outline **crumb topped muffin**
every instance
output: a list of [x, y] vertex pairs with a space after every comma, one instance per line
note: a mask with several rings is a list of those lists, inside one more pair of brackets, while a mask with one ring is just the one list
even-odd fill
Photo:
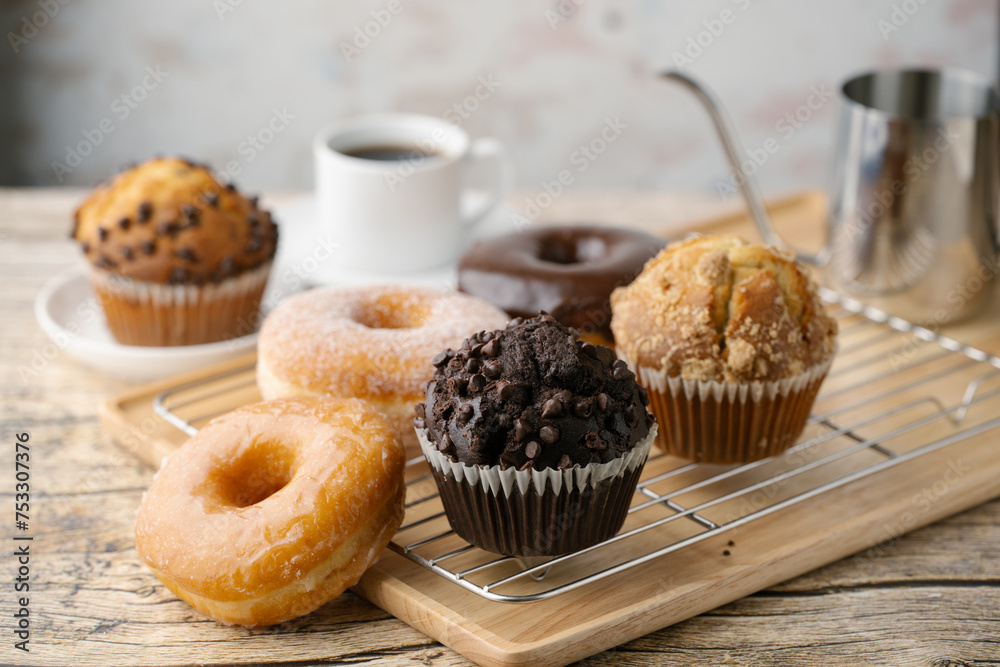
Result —
[[[635, 282], [612, 293], [612, 327], [620, 355], [637, 371], [641, 383], [654, 394], [653, 408], [661, 422], [661, 441], [670, 452], [698, 460], [720, 462], [751, 460], [774, 454], [791, 445], [800, 434], [811, 405], [836, 350], [837, 322], [827, 315], [811, 278], [788, 251], [768, 246], [750, 244], [734, 236], [706, 236], [670, 245], [648, 264]], [[766, 402], [773, 393], [783, 402], [795, 402], [797, 412], [786, 410], [766, 425], [728, 430], [728, 424], [718, 424], [718, 432], [733, 432], [738, 442], [708, 442], [708, 434], [699, 432], [688, 398], [698, 391], [697, 384], [717, 383], [723, 393], [740, 386], [757, 388], [738, 402], [749, 410], [754, 404], [753, 395]], [[694, 410], [714, 409], [704, 401], [699, 401]], [[720, 412], [713, 420], [729, 420]]]
[[[467, 340], [459, 350], [446, 350], [432, 360], [438, 370], [427, 387], [427, 402], [416, 406], [415, 426], [436, 480], [449, 521], [456, 532], [471, 543], [493, 552], [522, 555], [553, 555], [579, 550], [613, 536], [622, 525], [655, 432], [655, 419], [646, 410], [648, 397], [625, 365], [610, 348], [578, 340], [574, 332], [545, 314], [528, 320], [515, 319], [503, 330], [480, 333]], [[567, 507], [580, 510], [567, 518]], [[561, 520], [559, 530], [550, 529]]]
[[157, 158], [123, 172], [93, 191], [75, 212], [72, 236], [80, 245], [91, 266], [91, 281], [104, 307], [112, 333], [121, 343], [139, 345], [176, 345], [212, 342], [251, 332], [278, 240], [278, 231], [269, 213], [259, 208], [256, 198], [245, 197], [231, 184], [222, 185], [206, 166], [178, 158]]
[[834, 356], [837, 322], [827, 315], [811, 280], [787, 250], [759, 245], [752, 245], [734, 236], [701, 237], [673, 245], [649, 262], [636, 281], [612, 294], [616, 343], [625, 356], [643, 366], [660, 369], [686, 379], [739, 382], [776, 380], [796, 375]]

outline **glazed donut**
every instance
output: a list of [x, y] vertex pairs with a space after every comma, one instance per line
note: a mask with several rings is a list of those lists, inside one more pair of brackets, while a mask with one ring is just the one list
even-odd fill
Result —
[[368, 286], [319, 288], [299, 294], [280, 304], [263, 322], [258, 341], [257, 382], [263, 398], [308, 394], [363, 398], [371, 403], [398, 425], [405, 444], [418, 448], [412, 421], [414, 404], [423, 400], [426, 384], [434, 375], [433, 358], [444, 349], [460, 347], [464, 339], [477, 331], [502, 328], [508, 319], [504, 313], [483, 300], [453, 292], [418, 287]]
[[537, 228], [513, 233], [476, 243], [460, 260], [458, 272], [458, 290], [485, 299], [505, 311], [512, 317], [533, 317], [541, 311], [546, 311], [564, 325], [577, 329], [583, 338], [598, 343], [611, 344], [609, 295], [615, 288], [630, 283], [644, 266], [667, 242], [663, 239], [641, 232], [611, 227], [587, 226]]
[[167, 459], [141, 502], [136, 521], [136, 546], [139, 556], [171, 591], [201, 612], [225, 624], [272, 625], [309, 613], [355, 584], [391, 540], [404, 515], [404, 452], [393, 424], [361, 400], [299, 397], [251, 404], [214, 419]]

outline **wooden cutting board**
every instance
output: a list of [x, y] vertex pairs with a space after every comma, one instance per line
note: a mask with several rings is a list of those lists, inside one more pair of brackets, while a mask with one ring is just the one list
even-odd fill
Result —
[[[483, 665], [563, 665], [706, 611], [1000, 495], [1000, 458], [993, 452], [1000, 430], [992, 427], [1000, 412], [1000, 377], [994, 367], [836, 308], [841, 323], [840, 352], [814, 412], [829, 417], [809, 426], [803, 438], [821, 438], [822, 442], [740, 474], [719, 466], [692, 467], [662, 454], [650, 459], [642, 479], [664, 478], [646, 488], [650, 495], [687, 507], [716, 502], [698, 515], [717, 524], [736, 521], [729, 530], [706, 533], [704, 526], [687, 518], [676, 519], [583, 558], [555, 566], [540, 583], [525, 577], [494, 590], [516, 596], [548, 590], [609, 565], [683, 541], [691, 543], [643, 564], [560, 595], [533, 602], [493, 602], [460, 587], [394, 551], [387, 551], [357, 585], [355, 591], [419, 630]], [[188, 437], [153, 413], [153, 398], [189, 383], [196, 386], [171, 396], [178, 413], [190, 417], [211, 415], [256, 399], [251, 356], [204, 371], [131, 390], [106, 402], [101, 423], [120, 445], [155, 466]], [[812, 194], [780, 202], [771, 212], [790, 240], [806, 245], [815, 240], [822, 199]], [[425, 520], [397, 534], [397, 549], [448, 531], [437, 500], [432, 498], [408, 508], [407, 522]], [[998, 322], [995, 311], [949, 334], [996, 351]], [[633, 505], [650, 504], [630, 517], [625, 530], [668, 518], [677, 510], [638, 494]], [[410, 502], [433, 495], [433, 484], [422, 478], [427, 468], [421, 463], [409, 466]], [[889, 464], [895, 465], [788, 506], [781, 505], [826, 483]], [[452, 569], [470, 569], [493, 558], [474, 549], [446, 561]], [[462, 546], [453, 536], [413, 550], [428, 559]], [[938, 416], [942, 407], [960, 405], [971, 384], [980, 382], [959, 422]], [[707, 223], [706, 229], [753, 234], [742, 216]], [[508, 563], [466, 577], [479, 585], [519, 571]], [[914, 458], [906, 458], [923, 446], [956, 441]], [[750, 486], [756, 490], [723, 502], [716, 500]], [[759, 510], [771, 513], [742, 523], [741, 518]], [[803, 466], [816, 466], [794, 477], [787, 473]]]

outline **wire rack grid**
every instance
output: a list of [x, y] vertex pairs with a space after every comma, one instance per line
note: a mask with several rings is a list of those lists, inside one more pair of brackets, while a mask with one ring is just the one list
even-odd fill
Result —
[[[780, 456], [742, 465], [721, 466], [691, 463], [660, 453], [650, 454], [624, 526], [617, 536], [584, 550], [554, 558], [524, 559], [487, 553], [464, 542], [450, 529], [433, 480], [422, 457], [407, 462], [406, 518], [389, 547], [393, 552], [482, 597], [497, 602], [530, 602], [549, 598], [586, 586], [748, 524], [796, 504], [961, 441], [1000, 427], [1000, 358], [823, 288], [821, 294], [840, 324], [840, 348], [800, 442]], [[193, 435], [208, 419], [255, 399], [254, 370], [251, 365], [168, 389], [153, 400], [156, 413], [183, 432]], [[210, 395], [212, 410], [203, 409]]]

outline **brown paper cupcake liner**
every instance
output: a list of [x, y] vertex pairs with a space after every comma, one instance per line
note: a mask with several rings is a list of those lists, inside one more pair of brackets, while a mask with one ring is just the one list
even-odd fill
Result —
[[167, 285], [132, 280], [92, 267], [89, 281], [103, 308], [110, 330], [120, 344], [144, 346], [173, 346], [211, 343], [244, 336], [256, 331], [260, 304], [272, 264], [267, 264], [216, 284], [199, 285]]
[[495, 553], [525, 557], [552, 556], [578, 551], [613, 537], [624, 523], [631, 500], [656, 433], [656, 423], [648, 435], [629, 452], [607, 463], [597, 463], [564, 470], [550, 469], [518, 471], [511, 468], [503, 470], [498, 466], [469, 466], [452, 461], [427, 440], [425, 430], [417, 430], [417, 435], [438, 487], [443, 506], [452, 529], [470, 544]]
[[744, 463], [778, 455], [793, 445], [802, 433], [819, 390], [832, 362], [832, 358], [795, 377], [771, 382], [738, 383], [686, 380], [668, 375], [663, 371], [635, 365], [631, 360], [624, 358], [636, 373], [639, 383], [646, 388], [650, 398], [650, 409], [659, 421], [660, 429], [657, 444], [669, 454], [705, 463]]

